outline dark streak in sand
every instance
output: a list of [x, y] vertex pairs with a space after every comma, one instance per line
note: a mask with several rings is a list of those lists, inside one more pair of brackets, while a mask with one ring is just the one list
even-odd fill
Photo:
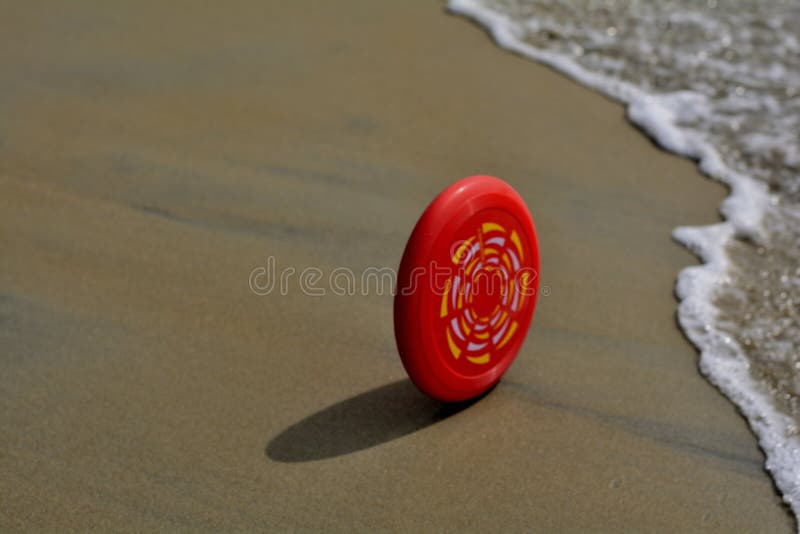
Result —
[[351, 182], [341, 175], [336, 173], [324, 172], [274, 165], [269, 165], [263, 168], [270, 172], [284, 177], [297, 178], [319, 182], [332, 185], [347, 185]]
[[324, 237], [319, 233], [307, 231], [296, 226], [217, 214], [209, 214], [207, 218], [202, 218], [185, 215], [160, 207], [151, 205], [132, 205], [136, 210], [175, 222], [189, 225], [207, 230], [220, 231], [228, 233], [249, 234], [261, 237], [265, 236], [292, 242], [299, 239], [315, 243], [322, 241]]
[[512, 388], [524, 394], [524, 398], [532, 400], [538, 405], [555, 410], [563, 411], [594, 419], [604, 424], [610, 425], [634, 435], [650, 439], [665, 445], [676, 448], [689, 453], [712, 457], [721, 461], [734, 463], [736, 467], [745, 468], [736, 470], [755, 477], [763, 477], [763, 459], [743, 455], [730, 451], [723, 450], [710, 445], [689, 441], [681, 436], [694, 436], [694, 431], [687, 428], [680, 428], [667, 423], [662, 423], [645, 419], [625, 416], [600, 411], [587, 407], [568, 404], [544, 397], [534, 386], [511, 381], [503, 380], [501, 384]]

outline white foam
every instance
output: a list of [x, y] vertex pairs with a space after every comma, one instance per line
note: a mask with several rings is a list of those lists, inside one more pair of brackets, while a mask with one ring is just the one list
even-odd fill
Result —
[[[736, 341], [715, 326], [717, 312], [713, 304], [716, 285], [728, 275], [729, 263], [724, 247], [736, 236], [745, 236], [757, 241], [763, 236], [761, 222], [770, 204], [770, 197], [765, 185], [726, 166], [717, 151], [699, 131], [687, 126], [696, 120], [706, 118], [711, 111], [706, 96], [689, 91], [652, 95], [629, 83], [587, 70], [571, 56], [537, 48], [521, 39], [518, 23], [504, 14], [487, 8], [477, 0], [449, 0], [447, 9], [472, 19], [484, 26], [500, 46], [555, 68], [575, 80], [627, 105], [628, 118], [667, 150], [697, 160], [703, 173], [728, 185], [731, 193], [720, 206], [725, 222], [703, 227], [679, 227], [673, 233], [673, 237], [696, 253], [704, 264], [682, 269], [676, 285], [676, 294], [680, 300], [678, 315], [681, 326], [700, 351], [700, 369], [718, 388], [736, 404], [747, 419], [767, 457], [766, 466], [795, 515], [800, 517], [800, 449], [793, 420], [775, 409], [769, 396], [750, 375], [748, 362]], [[764, 148], [769, 140], [753, 138], [754, 148]], [[739, 99], [730, 105], [760, 105]], [[770, 66], [769, 76], [780, 76], [779, 69]]]

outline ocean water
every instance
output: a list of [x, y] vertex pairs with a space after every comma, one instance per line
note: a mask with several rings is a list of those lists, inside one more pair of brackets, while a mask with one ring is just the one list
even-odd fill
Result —
[[673, 237], [696, 253], [704, 264], [685, 268], [677, 277], [678, 317], [683, 330], [700, 351], [700, 367], [705, 376], [742, 410], [767, 456], [766, 466], [795, 515], [800, 517], [800, 2], [793, 0], [678, 0], [656, 1], [620, 0], [449, 0], [449, 10], [471, 18], [488, 29], [500, 46], [552, 66], [578, 81], [626, 104], [628, 118], [667, 150], [694, 159], [705, 174], [728, 185], [730, 192], [720, 209], [725, 221], [711, 226], [675, 228]]

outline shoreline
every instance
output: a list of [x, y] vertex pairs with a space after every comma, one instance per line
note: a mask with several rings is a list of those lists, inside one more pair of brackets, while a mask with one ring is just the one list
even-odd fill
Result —
[[[673, 287], [679, 270], [697, 261], [670, 238], [673, 227], [715, 223], [724, 188], [701, 176], [692, 162], [664, 153], [625, 121], [623, 107], [543, 66], [502, 51], [480, 28], [428, 1], [389, 5], [352, 1], [343, 5], [239, 3], [234, 7], [107, 6], [90, 2], [76, 4], [66, 17], [27, 5], [1, 26], [17, 46], [0, 49], [0, 68], [10, 82], [0, 98], [7, 120], [0, 128], [0, 226], [5, 257], [0, 262], [0, 334], [7, 349], [0, 380], [5, 409], [0, 413], [2, 529], [264, 528], [515, 529], [704, 529], [791, 530], [794, 525], [762, 466], [764, 458], [742, 416], [698, 373], [696, 352], [675, 324]], [[553, 292], [540, 298], [526, 343], [500, 384], [482, 400], [453, 413], [410, 388], [394, 346], [391, 296], [313, 299], [301, 294], [258, 296], [248, 290], [248, 274], [271, 254], [285, 265], [396, 266], [415, 221], [436, 193], [458, 178], [483, 172], [512, 184], [530, 207], [539, 234], [544, 284]], [[170, 31], [153, 33], [153, 19]]]
[[675, 227], [672, 232], [673, 239], [695, 255], [703, 264], [687, 266], [680, 271], [675, 286], [675, 294], [679, 302], [676, 320], [685, 336], [700, 352], [699, 368], [708, 381], [729, 399], [746, 420], [766, 458], [764, 466], [796, 520], [798, 509], [798, 492], [795, 487], [794, 449], [785, 439], [796, 425], [794, 420], [774, 406], [774, 395], [765, 391], [751, 375], [751, 365], [740, 346], [731, 343], [731, 328], [722, 328], [718, 316], [721, 312], [714, 303], [719, 298], [717, 281], [726, 278], [733, 268], [727, 250], [738, 236], [747, 236], [758, 241], [766, 239], [761, 223], [767, 215], [766, 208], [771, 202], [767, 186], [728, 166], [714, 144], [695, 128], [682, 125], [678, 117], [691, 101], [705, 98], [702, 91], [675, 92], [663, 94], [645, 89], [638, 83], [585, 67], [572, 55], [531, 45], [514, 31], [516, 22], [507, 18], [507, 14], [486, 7], [476, 0], [449, 0], [448, 10], [476, 23], [487, 31], [499, 47], [549, 67], [570, 79], [621, 104], [630, 123], [664, 151], [693, 161], [704, 176], [720, 183], [726, 188], [727, 196], [717, 209], [723, 220], [710, 225]]

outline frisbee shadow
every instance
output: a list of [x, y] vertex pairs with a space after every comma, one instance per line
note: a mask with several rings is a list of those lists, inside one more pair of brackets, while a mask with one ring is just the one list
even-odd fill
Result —
[[382, 386], [329, 406], [289, 427], [271, 440], [266, 447], [266, 454], [271, 460], [290, 463], [303, 462], [331, 458], [363, 450], [407, 435], [443, 420], [464, 410], [484, 396], [458, 403], [445, 403], [433, 400], [418, 391], [411, 381], [406, 379]]

